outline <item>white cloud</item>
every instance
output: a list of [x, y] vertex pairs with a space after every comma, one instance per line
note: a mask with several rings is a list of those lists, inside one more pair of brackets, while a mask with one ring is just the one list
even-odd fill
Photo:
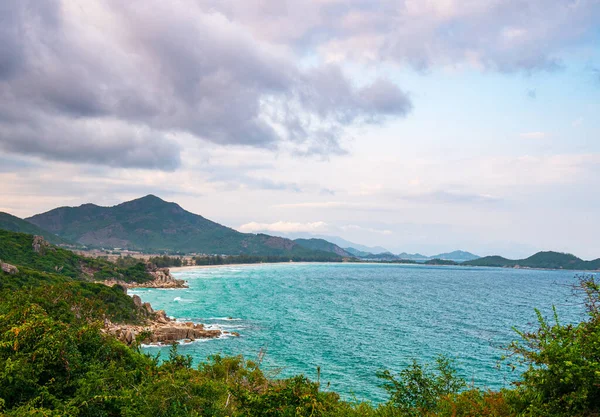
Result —
[[388, 230], [383, 230], [366, 227], [364, 227], [356, 225], [344, 225], [346, 226], [341, 226], [341, 229], [345, 231], [356, 231], [372, 233], [386, 235], [392, 235], [393, 233], [392, 231]]
[[547, 137], [548, 135], [544, 132], [539, 131], [536, 131], [532, 132], [528, 132], [520, 133], [520, 137], [526, 139], [543, 139]]
[[326, 223], [321, 221], [304, 223], [279, 221], [274, 223], [264, 223], [252, 222], [241, 225], [238, 229], [239, 231], [247, 233], [260, 232], [278, 232], [283, 233], [306, 232], [324, 232], [329, 229], [329, 225]]

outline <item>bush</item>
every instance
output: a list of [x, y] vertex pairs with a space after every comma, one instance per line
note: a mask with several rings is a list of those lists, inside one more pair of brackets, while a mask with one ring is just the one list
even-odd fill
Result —
[[592, 416], [600, 414], [600, 313], [598, 308], [600, 304], [600, 288], [593, 276], [581, 277], [577, 290], [584, 293], [589, 319], [576, 325], [561, 325], [555, 309], [553, 322], [549, 322], [537, 311], [539, 330], [529, 333], [520, 331], [521, 340], [513, 343], [510, 348], [519, 361], [527, 366], [521, 381], [516, 384], [516, 390], [512, 395], [512, 401], [519, 413], [540, 416]]

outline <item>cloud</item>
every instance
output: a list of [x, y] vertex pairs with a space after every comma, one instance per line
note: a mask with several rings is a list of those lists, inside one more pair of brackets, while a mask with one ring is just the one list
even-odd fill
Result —
[[538, 131], [534, 131], [532, 132], [527, 132], [521, 133], [518, 135], [522, 138], [527, 139], [543, 139], [547, 137], [548, 135], [544, 132]]
[[324, 202], [311, 202], [289, 203], [274, 205], [275, 208], [294, 209], [335, 209], [348, 210], [371, 211], [387, 211], [394, 210], [380, 203], [365, 203], [359, 202], [337, 201], [326, 201]]
[[278, 221], [274, 223], [263, 223], [251, 222], [240, 226], [238, 230], [245, 233], [260, 232], [278, 232], [282, 233], [305, 232], [324, 232], [329, 229], [329, 225], [326, 223], [321, 221], [317, 222], [302, 223]]
[[405, 200], [429, 204], [438, 203], [465, 204], [474, 205], [472, 204], [482, 203], [486, 204], [500, 201], [500, 199], [494, 196], [487, 194], [472, 193], [448, 190], [439, 190], [431, 192], [414, 195], [403, 195], [401, 198]]
[[191, 0], [131, 2], [90, 0], [84, 3], [74, 0], [5, 0], [1, 6], [0, 87], [0, 150], [62, 160], [118, 166], [173, 170], [180, 164], [181, 148], [176, 139], [178, 135], [222, 145], [241, 145], [274, 150], [286, 142], [306, 154], [343, 153], [341, 144], [348, 126], [364, 123], [380, 123], [391, 117], [402, 117], [412, 109], [408, 94], [388, 80], [380, 79], [360, 85], [351, 83], [340, 67], [334, 64], [316, 65], [311, 68], [300, 67], [298, 56], [288, 48], [258, 37], [244, 24], [228, 17], [218, 8], [205, 8], [203, 3]]
[[356, 231], [372, 233], [386, 235], [392, 235], [393, 233], [392, 231], [388, 230], [384, 230], [376, 229], [368, 227], [364, 227], [356, 225], [347, 225], [339, 227], [344, 231]]
[[211, 0], [204, 2], [206, 8], [219, 10], [230, 18], [246, 26], [257, 36], [270, 41], [290, 45], [301, 51], [318, 50], [323, 58], [338, 62], [344, 60], [385, 61], [424, 69], [434, 66], [458, 66], [467, 65], [488, 70], [509, 71], [553, 70], [560, 67], [560, 55], [564, 48], [576, 42], [586, 42], [595, 46], [595, 33], [600, 16], [600, 3], [596, 0], [575, 0], [559, 1], [537, 0], [359, 0], [333, 1], [311, 0], [252, 0], [241, 2], [234, 0]]

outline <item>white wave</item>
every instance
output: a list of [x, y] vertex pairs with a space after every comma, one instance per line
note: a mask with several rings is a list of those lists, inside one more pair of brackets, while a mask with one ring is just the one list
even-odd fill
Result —
[[[191, 341], [186, 341], [185, 339], [176, 341], [180, 345], [190, 345], [196, 343], [202, 343], [225, 339], [233, 337], [239, 337], [233, 335], [230, 333], [222, 333], [221, 335], [215, 338], [202, 338]], [[159, 348], [170, 347], [173, 343], [154, 343], [150, 344], [141, 344], [141, 348]]]

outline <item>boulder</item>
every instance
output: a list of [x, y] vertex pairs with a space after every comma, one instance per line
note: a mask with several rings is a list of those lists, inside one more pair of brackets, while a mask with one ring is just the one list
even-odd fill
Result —
[[35, 235], [33, 239], [32, 246], [33, 250], [37, 253], [42, 255], [44, 254], [46, 249], [50, 247], [50, 245], [46, 242], [42, 236]]
[[133, 295], [132, 299], [135, 306], [140, 309], [142, 308], [142, 302], [141, 298], [137, 295]]
[[19, 273], [19, 272], [18, 268], [12, 265], [5, 263], [0, 262], [0, 268], [2, 271], [11, 275], [15, 275], [15, 274]]

